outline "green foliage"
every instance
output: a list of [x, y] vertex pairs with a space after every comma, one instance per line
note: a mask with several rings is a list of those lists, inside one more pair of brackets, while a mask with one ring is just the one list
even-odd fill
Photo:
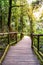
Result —
[[[29, 35], [31, 31], [31, 33], [35, 33], [35, 34], [43, 34], [43, 8], [42, 11], [40, 10], [42, 8], [43, 4], [41, 4], [43, 2], [41, 1], [41, 3], [39, 2], [39, 0], [38, 1], [36, 0], [36, 1], [31, 3], [31, 5], [28, 4], [28, 2], [26, 0], [12, 0], [12, 6], [15, 6], [15, 7], [12, 8], [12, 10], [11, 10], [11, 21], [10, 22], [11, 33], [13, 30], [14, 32], [23, 32], [24, 35]], [[9, 13], [9, 0], [0, 0], [0, 28], [1, 29], [0, 32], [8, 32], [8, 13]], [[36, 15], [34, 15], [34, 13], [38, 14], [37, 12], [39, 12], [40, 14], [37, 18]], [[36, 39], [33, 40], [36, 42], [34, 45], [37, 47], [37, 40]], [[13, 37], [10, 42], [13, 42], [15, 40], [15, 37]], [[20, 39], [20, 34], [17, 35], [18, 39]], [[5, 42], [5, 45], [6, 45], [5, 38], [3, 39], [3, 43]], [[23, 5], [23, 6], [20, 6], [20, 5]], [[16, 6], [19, 6], [19, 7], [16, 7]], [[40, 44], [42, 45], [42, 42]], [[2, 47], [4, 44], [2, 44]], [[40, 11], [41, 11], [41, 14]], [[41, 50], [42, 50], [42, 47]], [[15, 36], [15, 35], [14, 36]], [[5, 47], [6, 47], [6, 46]]]
[[1, 10], [0, 14], [1, 12], [2, 22], [1, 20], [2, 26], [2, 30], [3, 32], [7, 31], [6, 27], [7, 28], [6, 26], [8, 21], [8, 12], [9, 0], [2, 0], [0, 1], [1, 5]]

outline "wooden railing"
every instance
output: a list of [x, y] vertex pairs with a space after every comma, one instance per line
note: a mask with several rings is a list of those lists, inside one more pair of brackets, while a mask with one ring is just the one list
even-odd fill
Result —
[[[19, 33], [19, 32], [0, 33], [0, 64], [3, 60], [9, 48], [9, 46], [16, 43], [20, 40], [22, 39], [23, 33]], [[20, 38], [18, 37], [18, 34], [20, 34]], [[19, 38], [19, 39], [18, 39]]]
[[[43, 34], [32, 34], [32, 46], [34, 50], [35, 48], [35, 52], [39, 54], [38, 55], [42, 56], [40, 57], [42, 62], [43, 62], [43, 49], [42, 46], [43, 48]], [[40, 50], [41, 48], [42, 48], [42, 50]], [[35, 42], [34, 43], [34, 41], [35, 41]]]

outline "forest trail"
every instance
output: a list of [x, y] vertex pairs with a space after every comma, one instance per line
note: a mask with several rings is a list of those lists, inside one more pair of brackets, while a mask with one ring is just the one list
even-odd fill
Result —
[[23, 36], [25, 37], [14, 46], [10, 46], [9, 50], [2, 64], [3, 65], [40, 65], [39, 61], [37, 57], [34, 53], [31, 47], [31, 38], [27, 36]]

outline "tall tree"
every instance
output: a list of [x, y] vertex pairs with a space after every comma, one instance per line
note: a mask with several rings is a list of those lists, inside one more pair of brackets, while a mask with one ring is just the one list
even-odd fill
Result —
[[0, 0], [0, 33], [2, 30], [2, 2]]

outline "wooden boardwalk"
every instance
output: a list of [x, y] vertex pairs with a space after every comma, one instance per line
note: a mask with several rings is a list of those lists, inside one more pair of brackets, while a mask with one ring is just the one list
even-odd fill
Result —
[[11, 46], [2, 64], [3, 65], [40, 65], [40, 64], [37, 57], [34, 53], [31, 48], [31, 41], [30, 37], [25, 36], [20, 42], [17, 42], [19, 43], [14, 46]]

